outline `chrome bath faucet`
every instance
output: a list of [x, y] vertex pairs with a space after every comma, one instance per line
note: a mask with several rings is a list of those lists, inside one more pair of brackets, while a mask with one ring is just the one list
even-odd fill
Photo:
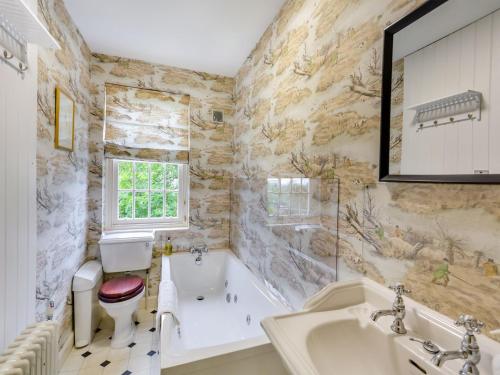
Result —
[[194, 246], [190, 248], [190, 253], [194, 255], [196, 255], [195, 262], [195, 264], [200, 265], [202, 261], [202, 257], [203, 253], [207, 253], [208, 251], [208, 247], [207, 245], [204, 245], [200, 246]]

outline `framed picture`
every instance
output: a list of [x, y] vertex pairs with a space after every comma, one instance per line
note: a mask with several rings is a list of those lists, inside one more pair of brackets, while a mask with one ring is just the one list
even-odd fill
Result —
[[75, 104], [71, 97], [58, 87], [56, 87], [56, 103], [55, 126], [55, 147], [62, 150], [73, 151], [74, 147], [74, 128]]

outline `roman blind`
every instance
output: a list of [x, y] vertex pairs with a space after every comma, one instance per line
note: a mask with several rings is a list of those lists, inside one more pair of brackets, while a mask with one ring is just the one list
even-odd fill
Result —
[[105, 156], [109, 158], [135, 159], [187, 163], [189, 159], [190, 136], [189, 127], [189, 110], [190, 96], [108, 83], [106, 84], [104, 141], [105, 145]]

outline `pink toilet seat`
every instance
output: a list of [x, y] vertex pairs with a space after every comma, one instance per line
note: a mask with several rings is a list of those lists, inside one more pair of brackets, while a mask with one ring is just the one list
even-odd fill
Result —
[[144, 288], [144, 282], [141, 277], [135, 276], [124, 276], [109, 280], [102, 284], [98, 294], [99, 299], [103, 302], [109, 303], [113, 303], [122, 302], [130, 299], [136, 296], [142, 292]]

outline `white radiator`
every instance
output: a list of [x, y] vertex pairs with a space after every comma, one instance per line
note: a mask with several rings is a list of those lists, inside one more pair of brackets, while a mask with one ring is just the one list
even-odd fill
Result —
[[58, 371], [57, 360], [58, 349], [57, 345], [58, 329], [58, 324], [53, 321], [47, 321], [32, 325], [25, 329], [7, 349], [0, 357], [0, 375], [56, 375]]

